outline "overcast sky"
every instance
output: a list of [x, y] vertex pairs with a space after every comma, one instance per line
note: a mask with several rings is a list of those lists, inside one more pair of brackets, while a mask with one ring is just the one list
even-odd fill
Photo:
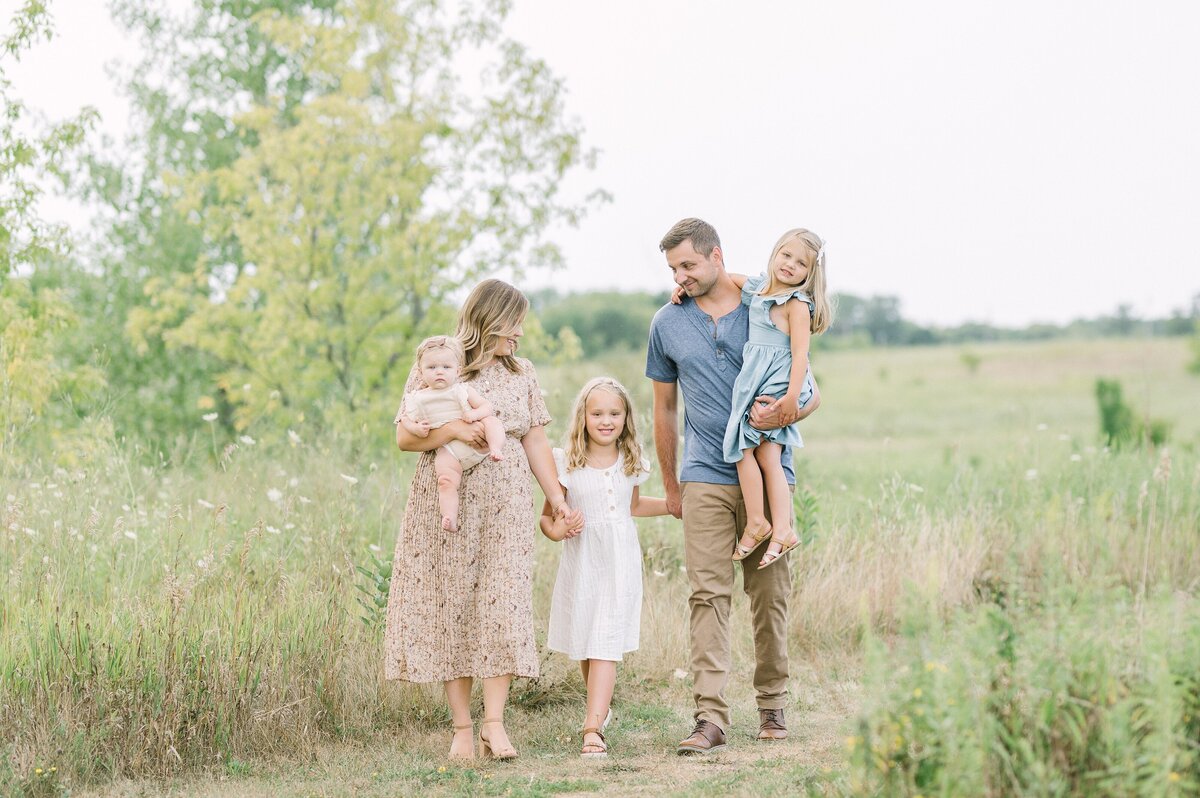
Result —
[[[570, 110], [602, 153], [597, 169], [571, 180], [572, 189], [604, 187], [615, 197], [575, 230], [555, 231], [569, 265], [547, 279], [561, 288], [665, 288], [670, 278], [656, 241], [681, 216], [701, 216], [718, 227], [730, 269], [760, 272], [779, 232], [794, 226], [807, 226], [829, 239], [829, 284], [834, 291], [900, 296], [904, 315], [919, 322], [949, 324], [969, 320], [1014, 325], [1100, 315], [1129, 302], [1137, 315], [1165, 315], [1200, 291], [1200, 259], [1195, 242], [1200, 212], [1200, 3], [1182, 0], [1152, 4], [1122, 0], [1004, 2], [844, 0], [834, 3], [694, 0], [610, 0], [602, 4], [515, 0], [509, 30], [565, 79]], [[101, 111], [104, 129], [119, 135], [127, 128], [126, 108], [103, 65], [130, 55], [132, 46], [112, 25], [101, 0], [52, 0], [58, 37], [27, 56], [10, 76], [27, 102], [57, 118], [90, 103]], [[18, 0], [0, 0], [0, 17], [6, 25]]]

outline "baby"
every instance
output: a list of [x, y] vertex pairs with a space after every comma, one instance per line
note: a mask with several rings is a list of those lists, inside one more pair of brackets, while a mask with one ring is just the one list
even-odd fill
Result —
[[462, 474], [489, 456], [494, 461], [502, 460], [506, 434], [502, 423], [494, 414], [490, 403], [471, 387], [458, 381], [463, 355], [460, 342], [452, 336], [434, 336], [424, 340], [417, 348], [417, 359], [421, 380], [427, 387], [405, 395], [395, 420], [413, 435], [426, 438], [430, 431], [450, 421], [461, 419], [470, 422], [483, 421], [489, 451], [484, 454], [461, 440], [453, 440], [437, 450], [434, 463], [444, 530], [456, 532], [459, 506], [458, 490]]

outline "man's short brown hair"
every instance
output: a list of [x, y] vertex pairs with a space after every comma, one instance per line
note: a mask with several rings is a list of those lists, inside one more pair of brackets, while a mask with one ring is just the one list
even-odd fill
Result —
[[706, 258], [710, 256], [714, 248], [720, 247], [719, 237], [714, 227], [701, 219], [695, 218], [686, 218], [676, 223], [664, 236], [660, 242], [660, 251], [665, 252], [678, 246], [687, 240], [691, 240], [694, 249]]

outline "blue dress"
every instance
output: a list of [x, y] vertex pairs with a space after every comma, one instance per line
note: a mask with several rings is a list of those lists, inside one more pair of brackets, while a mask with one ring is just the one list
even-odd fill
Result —
[[[814, 302], [801, 290], [776, 296], [766, 297], [756, 294], [765, 284], [765, 275], [748, 278], [742, 289], [741, 301], [749, 307], [749, 337], [743, 349], [743, 364], [733, 386], [731, 414], [723, 439], [723, 457], [726, 462], [733, 463], [742, 459], [744, 450], [754, 448], [765, 439], [786, 446], [802, 447], [803, 443], [797, 424], [766, 431], [756, 429], [750, 425], [748, 415], [755, 397], [762, 395], [780, 397], [786, 394], [790, 382], [792, 362], [790, 336], [775, 326], [770, 317], [771, 306], [783, 304], [793, 297], [809, 304], [810, 313], [815, 311]], [[799, 400], [800, 407], [805, 407], [815, 392], [810, 368], [806, 373]]]

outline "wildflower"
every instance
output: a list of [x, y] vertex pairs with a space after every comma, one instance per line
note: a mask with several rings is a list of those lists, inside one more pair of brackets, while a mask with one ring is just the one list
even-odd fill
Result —
[[256, 444], [256, 440], [248, 435], [243, 435], [239, 437], [241, 443], [248, 446], [252, 446]]
[[358, 479], [355, 477], [350, 475], [344, 474], [340, 474], [341, 478], [351, 485], [354, 485], [358, 483]]
[[218, 417], [218, 413], [212, 412], [214, 413], [208, 413], [203, 415], [202, 418], [205, 422], [214, 422]]
[[678, 668], [674, 670], [673, 674], [676, 679], [685, 679], [688, 675], [688, 671], [681, 668]]
[[209, 396], [200, 396], [197, 401], [197, 408], [203, 410], [208, 410], [215, 407], [215, 402], [213, 398]]
[[137, 540], [137, 534], [131, 530], [127, 530], [123, 533], [125, 537], [132, 540]]
[[920, 698], [923, 693], [922, 689], [918, 687], [914, 689], [912, 694], [914, 698]]
[[284, 496], [281, 491], [275, 488], [271, 488], [266, 493], [267, 497], [271, 502], [276, 503], [280, 502]]
[[1169, 773], [1168, 780], [1171, 782], [1178, 782], [1182, 779], [1178, 772], [1173, 771]]
[[1038, 473], [1037, 469], [1028, 469], [1025, 473], [1025, 480], [1033, 480], [1037, 479]]
[[657, 570], [653, 570], [653, 575], [657, 577], [665, 577], [666, 573], [662, 571]]
[[299, 435], [294, 431], [292, 429], [288, 429], [287, 434], [289, 439], [294, 446], [301, 444], [301, 439]]
[[378, 553], [382, 551], [381, 547], [376, 544], [370, 544], [368, 548], [373, 552]]
[[1039, 423], [1036, 428], [1039, 431], [1044, 431], [1048, 429], [1048, 425], [1044, 423]]
[[284, 524], [284, 529], [286, 530], [290, 530], [295, 528], [295, 524], [290, 522]]
[[249, 393], [252, 389], [252, 385], [249, 383], [245, 383], [242, 387], [243, 391]]
[[914, 484], [909, 484], [909, 489], [913, 492], [920, 493], [924, 493], [924, 488], [918, 485]]
[[1058, 440], [1066, 442], [1070, 440], [1070, 436], [1066, 433], [1062, 433], [1058, 435]]
[[276, 535], [280, 534], [280, 530], [276, 527], [269, 525], [265, 526], [266, 531], [272, 534], [276, 534]]
[[439, 766], [438, 771], [438, 773], [445, 773], [447, 770], [446, 766], [442, 765], [444, 766]]
[[216, 508], [214, 504], [202, 498], [198, 498], [197, 502], [200, 506], [206, 509], [211, 509]]
[[1076, 453], [1069, 456], [1070, 462], [1080, 462], [1082, 459], [1081, 455]]

